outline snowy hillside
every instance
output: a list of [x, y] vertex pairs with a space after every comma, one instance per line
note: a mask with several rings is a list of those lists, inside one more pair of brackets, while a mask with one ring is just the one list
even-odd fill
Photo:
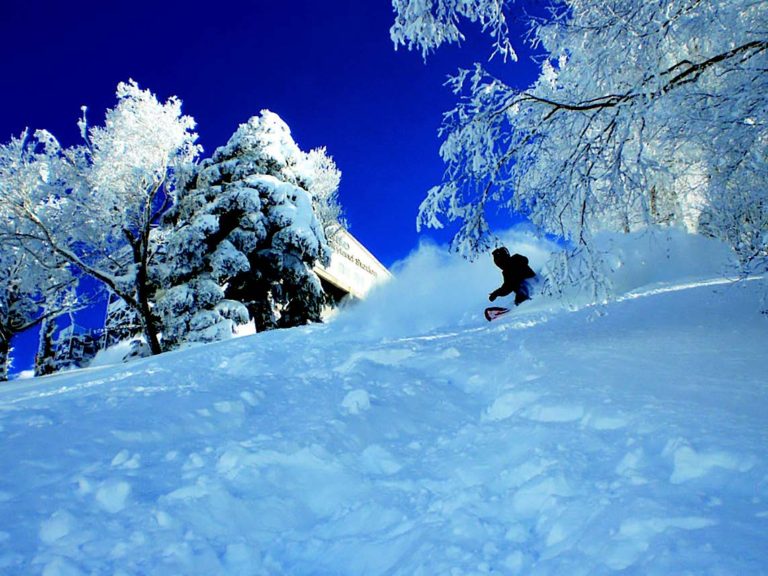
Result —
[[[398, 278], [356, 309], [344, 311], [330, 324], [261, 334], [133, 362], [8, 384], [0, 388], [0, 573], [7, 575], [151, 574], [156, 575], [462, 575], [477, 574], [570, 575], [631, 574], [768, 575], [768, 380], [765, 372], [768, 320], [758, 312], [762, 281], [733, 284], [719, 276], [723, 256], [714, 245], [681, 238], [658, 248], [663, 257], [638, 244], [615, 247], [629, 258], [615, 278], [625, 297], [606, 307], [564, 306], [540, 296], [490, 325], [480, 316], [488, 293], [500, 283], [491, 262], [465, 263], [426, 246], [398, 270]], [[537, 267], [548, 249], [520, 236], [509, 247], [526, 252]]]

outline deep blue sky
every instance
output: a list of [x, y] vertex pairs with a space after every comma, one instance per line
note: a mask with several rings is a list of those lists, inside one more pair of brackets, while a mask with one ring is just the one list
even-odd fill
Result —
[[[0, 140], [5, 142], [25, 129], [47, 128], [65, 144], [77, 143], [80, 105], [88, 105], [90, 124], [102, 124], [105, 109], [115, 106], [115, 86], [130, 77], [162, 99], [176, 94], [183, 102], [183, 112], [194, 117], [206, 155], [227, 141], [238, 125], [265, 108], [276, 112], [290, 125], [296, 142], [305, 150], [324, 145], [342, 171], [340, 197], [353, 233], [387, 266], [407, 255], [419, 242], [415, 224], [418, 207], [427, 190], [441, 180], [444, 167], [438, 153], [437, 133], [443, 112], [452, 107], [455, 98], [443, 84], [448, 75], [479, 60], [484, 61], [490, 52], [488, 38], [474, 32], [463, 47], [446, 47], [423, 62], [420, 53], [394, 49], [388, 33], [393, 17], [390, 0], [223, 0], [212, 2], [139, 0], [123, 1], [0, 0], [0, 111]], [[504, 68], [523, 85], [530, 82], [535, 69], [528, 58]], [[443, 243], [450, 237], [445, 233], [430, 235]]]
[[[208, 2], [152, 1], [144, 0], [118, 1], [2, 0], [0, 7], [0, 52], [4, 68], [0, 77], [0, 139], [6, 141], [26, 128], [47, 128], [65, 144], [75, 143], [79, 137], [76, 124], [81, 104], [89, 106], [89, 123], [102, 123], [104, 111], [115, 104], [116, 83], [132, 78], [164, 99], [174, 94], [183, 101], [183, 111], [196, 119], [198, 134], [207, 154], [226, 142], [237, 126], [265, 107], [277, 113], [287, 122], [302, 150], [325, 145], [343, 173], [340, 196], [353, 232], [386, 266], [403, 257], [418, 243], [415, 222], [418, 206], [428, 188], [440, 181], [444, 167], [438, 155], [437, 131], [443, 114], [455, 100], [442, 82], [459, 67], [487, 57], [489, 40], [475, 33], [465, 47], [442, 49], [425, 63], [419, 53], [394, 49], [388, 33], [394, 15], [389, 0], [253, 0]], [[508, 68], [528, 82], [532, 67], [518, 63]]]

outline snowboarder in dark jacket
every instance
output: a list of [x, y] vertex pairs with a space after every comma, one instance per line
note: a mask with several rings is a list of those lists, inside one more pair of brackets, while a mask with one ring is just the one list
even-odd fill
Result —
[[529, 287], [526, 280], [536, 276], [535, 272], [528, 266], [528, 258], [522, 255], [518, 254], [511, 255], [506, 247], [501, 247], [496, 249], [492, 252], [494, 263], [502, 270], [503, 280], [504, 284], [489, 294], [489, 300], [493, 301], [498, 297], [506, 296], [514, 292], [515, 296], [514, 302], [516, 306], [530, 298], [529, 293]]

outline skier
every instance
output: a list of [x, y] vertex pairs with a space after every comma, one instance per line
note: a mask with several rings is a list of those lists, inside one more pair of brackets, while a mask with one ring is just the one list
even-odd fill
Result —
[[496, 249], [492, 252], [494, 263], [502, 270], [503, 280], [504, 284], [489, 294], [489, 299], [492, 303], [498, 297], [508, 295], [513, 292], [515, 293], [515, 298], [514, 302], [516, 306], [530, 298], [529, 293], [530, 287], [527, 280], [536, 276], [535, 272], [528, 266], [528, 258], [519, 254], [510, 255], [508, 249], [502, 246]]

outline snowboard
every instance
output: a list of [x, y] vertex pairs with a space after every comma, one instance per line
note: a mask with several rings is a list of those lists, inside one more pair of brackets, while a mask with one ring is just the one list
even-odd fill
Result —
[[511, 311], [511, 309], [504, 307], [493, 306], [485, 309], [484, 314], [485, 318], [489, 321], [491, 321]]

